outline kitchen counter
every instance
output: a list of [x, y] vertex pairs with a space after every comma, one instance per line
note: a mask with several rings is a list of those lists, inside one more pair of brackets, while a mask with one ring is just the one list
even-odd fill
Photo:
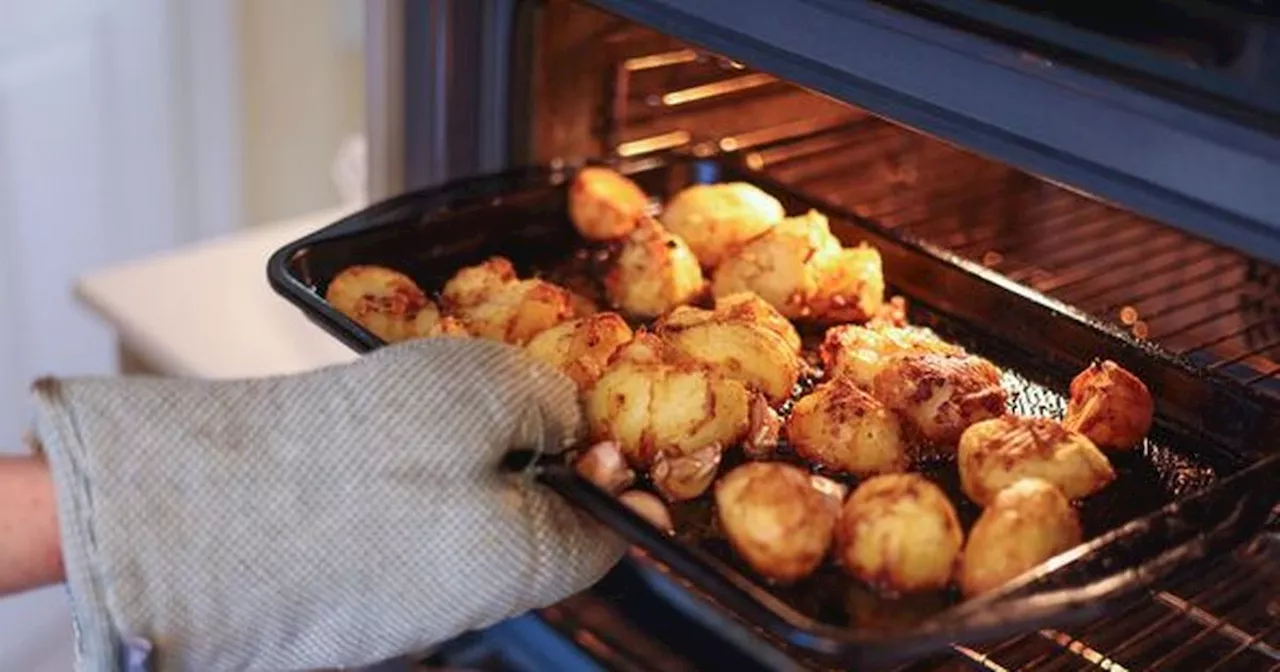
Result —
[[125, 372], [212, 378], [239, 378], [298, 372], [355, 359], [355, 353], [309, 321], [299, 310], [269, 288], [265, 271], [268, 257], [281, 246], [343, 217], [349, 209], [332, 209], [285, 221], [260, 226], [220, 239], [86, 275], [76, 286], [77, 297], [117, 332], [121, 353], [121, 367]]

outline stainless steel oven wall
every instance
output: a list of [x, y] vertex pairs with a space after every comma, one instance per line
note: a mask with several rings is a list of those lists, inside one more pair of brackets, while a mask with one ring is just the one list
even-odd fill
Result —
[[518, 0], [370, 0], [366, 4], [367, 45], [367, 103], [371, 198], [375, 199], [469, 175], [500, 170], [510, 163], [509, 127], [512, 116], [509, 98], [514, 84], [510, 74]]

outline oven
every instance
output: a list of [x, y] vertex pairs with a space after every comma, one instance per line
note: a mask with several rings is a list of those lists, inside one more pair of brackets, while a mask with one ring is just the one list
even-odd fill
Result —
[[[368, 4], [370, 193], [376, 198], [524, 165], [568, 166], [601, 159], [642, 169], [675, 156], [699, 166], [733, 164], [1042, 294], [1060, 310], [1123, 332], [1261, 398], [1280, 399], [1280, 19], [1279, 5], [1263, 1], [1142, 0], [1117, 9], [1064, 2], [887, 0], [876, 2], [829, 0], [374, 0]], [[978, 646], [959, 644], [900, 670], [1280, 670], [1280, 528], [1273, 516], [1266, 533], [1179, 570], [1100, 618], [1067, 628], [1040, 628]], [[430, 666], [490, 670], [786, 670], [824, 667], [718, 609], [638, 550], [596, 588], [544, 610], [447, 643], [422, 657]]]

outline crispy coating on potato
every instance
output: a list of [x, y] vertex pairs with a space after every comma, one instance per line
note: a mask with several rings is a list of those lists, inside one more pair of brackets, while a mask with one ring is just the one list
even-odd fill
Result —
[[883, 304], [885, 287], [882, 261], [878, 250], [865, 243], [855, 247], [841, 249], [833, 254], [820, 257], [816, 260], [818, 272], [817, 290], [809, 302], [809, 309], [812, 317], [825, 323], [849, 321], [866, 322], [879, 314]]
[[673, 363], [665, 357], [666, 346], [660, 339], [643, 332], [616, 353], [608, 368], [583, 394], [584, 411], [591, 435], [596, 440], [617, 441], [630, 462], [638, 468], [648, 469], [658, 453], [677, 458], [712, 445], [725, 446], [734, 445], [744, 437], [748, 428], [752, 394], [741, 382], [725, 377], [702, 365], [682, 361]]
[[819, 272], [823, 266], [815, 261], [836, 254], [840, 249], [840, 243], [829, 231], [827, 217], [812, 210], [803, 215], [784, 219], [763, 235], [753, 240], [722, 261], [713, 274], [712, 289], [715, 296], [721, 297], [747, 291], [755, 293], [789, 319], [809, 316], [809, 302], [818, 292]]
[[1025, 477], [1036, 477], [1052, 483], [1071, 499], [1083, 498], [1098, 492], [1112, 482], [1116, 475], [1106, 456], [1083, 434], [1070, 430], [1054, 419], [1007, 415], [977, 423], [966, 429], [959, 442], [958, 463], [962, 489], [971, 500], [983, 506], [989, 505], [1000, 490]]
[[574, 461], [574, 467], [577, 473], [610, 494], [617, 495], [631, 486], [635, 480], [635, 473], [629, 467], [617, 443], [605, 441], [594, 444], [581, 453]]
[[569, 188], [568, 197], [569, 216], [577, 231], [586, 239], [596, 241], [608, 241], [624, 237], [634, 230], [640, 217], [644, 215], [648, 202], [648, 197], [641, 188], [628, 178], [611, 169], [597, 166], [589, 166], [578, 171]]
[[846, 377], [865, 389], [870, 389], [874, 379], [892, 355], [909, 352], [950, 354], [959, 355], [964, 354], [964, 349], [945, 341], [928, 328], [909, 326], [897, 327], [888, 325], [866, 326], [847, 324], [833, 327], [827, 330], [819, 347], [819, 353], [827, 379]]
[[394, 343], [416, 338], [444, 335], [465, 336], [466, 332], [460, 323], [450, 317], [442, 317], [437, 307], [410, 277], [388, 268], [369, 265], [357, 265], [346, 268], [333, 278], [325, 292], [325, 300], [337, 310], [353, 320], [387, 343]]
[[618, 496], [620, 501], [663, 532], [671, 535], [674, 531], [674, 524], [667, 506], [657, 495], [641, 490], [629, 490]]
[[692, 185], [678, 192], [665, 207], [660, 220], [666, 228], [686, 241], [704, 268], [714, 268], [729, 254], [742, 245], [766, 232], [786, 215], [778, 200], [751, 184], [740, 182], [726, 183]]
[[573, 308], [570, 295], [565, 289], [539, 279], [518, 280], [509, 259], [494, 257], [480, 264], [462, 269], [447, 282], [442, 292], [442, 300], [447, 311], [457, 317], [472, 335], [522, 346], [537, 334], [573, 317]]
[[812, 392], [797, 401], [785, 424], [786, 436], [796, 453], [807, 460], [834, 471], [861, 476], [900, 472], [907, 468], [909, 461], [898, 418], [868, 393], [858, 388], [851, 379], [837, 378], [817, 386]]
[[1108, 361], [1094, 362], [1071, 381], [1069, 403], [1064, 423], [1067, 428], [1084, 434], [1101, 449], [1127, 450], [1141, 443], [1153, 424], [1154, 402], [1145, 384], [1137, 377], [1114, 362]]
[[798, 467], [778, 462], [748, 462], [727, 473], [716, 484], [714, 493], [718, 519], [727, 539], [738, 555], [759, 574], [780, 583], [791, 583], [812, 573], [823, 560], [831, 544], [839, 507], [832, 497], [814, 486], [808, 473]]
[[742, 311], [724, 310], [710, 311], [686, 306], [678, 308], [657, 322], [654, 330], [679, 358], [704, 364], [722, 375], [741, 381], [751, 389], [761, 392], [773, 403], [778, 404], [789, 398], [799, 378], [803, 362], [798, 353], [771, 324], [755, 321], [752, 315]]
[[633, 336], [632, 329], [619, 314], [606, 312], [560, 323], [534, 336], [526, 346], [526, 351], [535, 358], [563, 372], [582, 388], [587, 387], [599, 377], [618, 348], [630, 341]]
[[679, 502], [697, 498], [707, 491], [715, 479], [721, 460], [723, 451], [719, 445], [711, 445], [685, 455], [672, 457], [662, 453], [656, 454], [650, 473], [650, 478], [655, 488], [663, 498], [670, 502]]
[[741, 292], [715, 298], [715, 312], [730, 319], [749, 322], [777, 333], [794, 351], [799, 352], [802, 346], [802, 341], [794, 325], [768, 302], [751, 292]]
[[1047, 481], [1035, 478], [1023, 478], [999, 491], [972, 528], [961, 559], [957, 581], [965, 596], [975, 596], [999, 587], [1055, 556], [1081, 543], [1082, 531], [1077, 513], [1059, 489]]
[[1001, 373], [991, 362], [973, 355], [907, 352], [889, 356], [872, 380], [872, 394], [891, 410], [899, 414], [907, 428], [920, 439], [934, 446], [953, 446], [967, 427], [978, 421], [1003, 415], [1006, 411], [1007, 392], [1001, 387]]
[[955, 562], [963, 543], [963, 532], [954, 507], [940, 488], [919, 474], [908, 473], [876, 476], [862, 483], [845, 502], [836, 533], [838, 560], [848, 573], [881, 590], [903, 593], [940, 589], [949, 583]]
[[879, 313], [883, 304], [884, 282], [880, 255], [873, 247], [863, 244], [853, 248], [844, 248], [830, 231], [827, 217], [812, 210], [803, 215], [784, 219], [766, 233], [744, 245], [724, 259], [713, 275], [712, 290], [717, 297], [744, 291], [754, 292], [788, 318], [830, 322], [855, 320], [866, 321]]
[[625, 240], [617, 257], [603, 280], [608, 299], [615, 306], [627, 314], [643, 318], [651, 318], [692, 301], [704, 291], [706, 283], [697, 260], [685, 242], [651, 219], [644, 219]]

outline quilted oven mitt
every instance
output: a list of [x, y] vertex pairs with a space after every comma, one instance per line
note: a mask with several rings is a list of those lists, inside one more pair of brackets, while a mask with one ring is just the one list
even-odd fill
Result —
[[39, 435], [54, 471], [80, 671], [125, 669], [140, 650], [150, 650], [145, 670], [291, 670], [368, 664], [406, 654], [539, 606], [549, 605], [596, 582], [620, 557], [626, 545], [527, 477], [500, 474], [495, 467], [506, 448], [517, 445], [558, 451], [581, 425], [575, 387], [568, 379], [507, 346], [487, 341], [439, 338], [384, 348], [353, 363], [294, 376], [234, 381], [140, 378], [45, 379], [36, 384]]

